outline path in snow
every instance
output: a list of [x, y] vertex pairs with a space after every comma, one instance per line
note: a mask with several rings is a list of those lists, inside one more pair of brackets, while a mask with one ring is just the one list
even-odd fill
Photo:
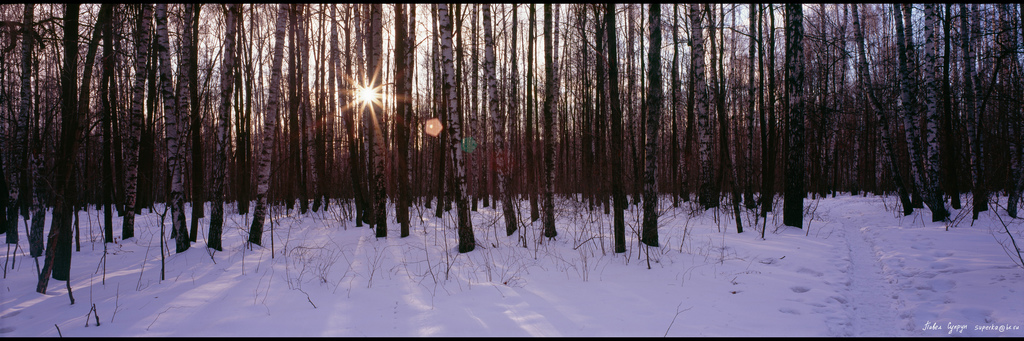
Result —
[[897, 325], [908, 316], [897, 316], [897, 312], [902, 306], [902, 301], [890, 282], [891, 278], [883, 274], [873, 243], [865, 238], [864, 231], [873, 227], [867, 226], [862, 218], [865, 213], [849, 210], [841, 218], [841, 226], [837, 228], [845, 241], [847, 254], [846, 259], [849, 263], [845, 270], [840, 270], [847, 274], [849, 280], [844, 283], [846, 287], [847, 308], [850, 315], [848, 335], [855, 336], [891, 336], [900, 335]]

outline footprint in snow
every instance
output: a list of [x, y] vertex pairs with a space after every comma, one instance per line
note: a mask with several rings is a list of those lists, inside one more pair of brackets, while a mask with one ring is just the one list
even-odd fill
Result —
[[815, 276], [816, 277], [821, 277], [825, 275], [821, 272], [815, 270], [802, 267], [803, 268], [798, 269], [797, 272], [800, 273], [810, 274]]
[[801, 312], [797, 310], [792, 308], [785, 307], [779, 309], [780, 312], [790, 314], [797, 315], [801, 315]]
[[795, 286], [790, 288], [793, 292], [798, 293], [804, 293], [810, 291], [811, 289], [806, 287], [800, 286]]

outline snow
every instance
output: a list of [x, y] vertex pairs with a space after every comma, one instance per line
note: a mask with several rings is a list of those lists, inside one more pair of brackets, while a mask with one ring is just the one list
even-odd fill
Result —
[[[36, 293], [36, 263], [27, 256], [27, 237], [2, 260], [8, 268], [0, 292], [0, 337], [47, 336], [109, 336], [997, 336], [1024, 336], [1024, 274], [1004, 228], [1004, 221], [1018, 243], [1024, 242], [1024, 220], [1009, 218], [997, 204], [972, 224], [969, 209], [955, 210], [952, 223], [932, 222], [927, 208], [903, 218], [893, 197], [845, 196], [806, 201], [805, 230], [781, 226], [781, 217], [770, 214], [764, 241], [749, 212], [744, 213], [745, 232], [737, 235], [730, 209], [699, 211], [688, 202], [674, 209], [667, 200], [661, 203], [660, 248], [638, 246], [639, 208], [627, 213], [627, 254], [612, 254], [611, 217], [570, 199], [559, 202], [557, 215], [559, 234], [555, 241], [541, 238], [539, 221], [506, 238], [500, 212], [486, 207], [473, 214], [478, 249], [467, 254], [457, 254], [454, 210], [443, 219], [433, 218], [433, 209], [413, 208], [412, 236], [398, 238], [398, 225], [389, 217], [389, 237], [378, 240], [368, 227], [353, 227], [350, 208], [334, 204], [326, 211], [304, 215], [273, 208], [273, 250], [269, 231], [263, 238], [265, 246], [248, 247], [248, 218], [233, 213], [234, 205], [227, 205], [223, 253], [204, 247], [208, 218], [201, 219], [200, 239], [187, 252], [166, 256], [166, 280], [160, 280], [159, 214], [145, 211], [137, 219], [136, 238], [106, 245], [105, 261], [100, 212], [80, 213], [82, 251], [73, 253], [71, 283], [76, 303], [70, 306], [64, 281], [51, 280], [46, 295]], [[94, 303], [100, 326], [89, 312]]]

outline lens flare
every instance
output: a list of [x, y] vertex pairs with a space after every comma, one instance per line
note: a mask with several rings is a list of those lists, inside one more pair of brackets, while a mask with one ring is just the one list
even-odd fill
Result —
[[442, 124], [440, 122], [437, 118], [433, 118], [428, 120], [424, 123], [424, 132], [429, 135], [435, 137], [440, 133], [443, 128]]

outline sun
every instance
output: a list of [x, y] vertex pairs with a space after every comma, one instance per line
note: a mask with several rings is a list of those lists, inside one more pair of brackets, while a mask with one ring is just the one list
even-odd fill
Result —
[[362, 105], [368, 106], [376, 102], [380, 102], [378, 91], [371, 87], [358, 87], [355, 91], [355, 100]]

